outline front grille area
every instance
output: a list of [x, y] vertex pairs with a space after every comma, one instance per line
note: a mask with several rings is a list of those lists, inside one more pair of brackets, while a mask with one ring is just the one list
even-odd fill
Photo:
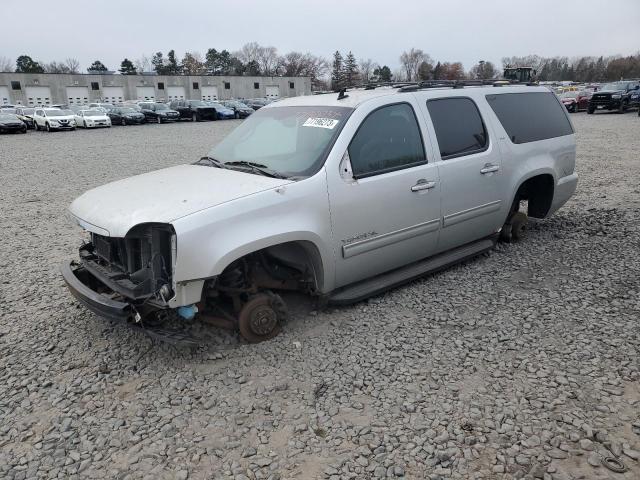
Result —
[[605, 94], [594, 94], [591, 99], [591, 103], [596, 105], [601, 104], [608, 104], [612, 101], [611, 95]]
[[109, 237], [91, 233], [91, 242], [83, 246], [80, 250], [80, 256], [86, 268], [92, 273], [116, 291], [128, 297], [135, 299], [144, 298], [154, 294], [165, 284], [171, 285], [172, 263], [172, 239], [173, 231], [169, 226], [152, 224], [135, 227], [125, 238]]

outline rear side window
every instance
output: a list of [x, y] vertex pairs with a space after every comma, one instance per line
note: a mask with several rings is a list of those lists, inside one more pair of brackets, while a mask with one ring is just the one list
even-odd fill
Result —
[[493, 94], [486, 97], [489, 104], [493, 110], [513, 143], [518, 144], [526, 143], [558, 137], [572, 134], [573, 130], [563, 107], [552, 92], [527, 92], [525, 93]]
[[355, 178], [361, 178], [417, 165], [426, 162], [426, 158], [421, 135], [413, 109], [409, 104], [401, 103], [380, 108], [374, 111], [363, 121], [350, 144], [348, 150], [353, 173]]
[[482, 119], [475, 103], [469, 98], [460, 97], [428, 100], [427, 105], [430, 116], [433, 122], [442, 160], [445, 160], [486, 150], [488, 143], [486, 130]]

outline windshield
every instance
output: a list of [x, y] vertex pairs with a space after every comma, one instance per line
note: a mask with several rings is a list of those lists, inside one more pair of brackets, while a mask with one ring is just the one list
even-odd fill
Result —
[[83, 116], [88, 117], [90, 117], [103, 116], [103, 112], [95, 110], [86, 110], [88, 111], [83, 111]]
[[0, 113], [0, 121], [11, 121], [13, 120], [18, 121], [19, 119], [15, 115], [2, 113], [1, 115]]
[[155, 110], [169, 110], [169, 108], [164, 104], [155, 104]]
[[138, 113], [137, 111], [132, 108], [121, 108], [120, 110], [119, 108], [119, 113], [124, 114], [129, 114]]
[[22, 109], [22, 114], [25, 115], [32, 115], [34, 113], [35, 109], [31, 108], [26, 108]]
[[610, 83], [606, 84], [602, 87], [601, 91], [614, 91], [625, 90], [627, 84], [623, 82], [613, 82], [615, 83]]
[[192, 106], [208, 106], [202, 101], [194, 100], [187, 102]]
[[219, 109], [223, 109], [226, 108], [226, 107], [219, 103], [215, 102], [210, 102], [210, 106], [211, 106], [215, 107]]
[[46, 116], [50, 117], [54, 117], [67, 116], [72, 114], [72, 112], [61, 110], [49, 110], [47, 111], [46, 112]]
[[250, 117], [210, 151], [209, 156], [221, 162], [250, 162], [262, 165], [285, 176], [310, 176], [320, 168], [333, 142], [341, 130], [353, 109], [346, 107], [299, 106], [261, 109]]
[[13, 108], [4, 108], [0, 111], [4, 114], [15, 114], [17, 111], [17, 109]]

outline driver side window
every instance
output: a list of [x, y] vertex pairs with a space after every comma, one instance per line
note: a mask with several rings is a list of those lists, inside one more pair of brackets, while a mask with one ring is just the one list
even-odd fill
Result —
[[427, 163], [421, 133], [412, 107], [406, 103], [401, 103], [383, 107], [374, 111], [363, 121], [351, 142], [348, 148], [354, 178], [362, 178]]

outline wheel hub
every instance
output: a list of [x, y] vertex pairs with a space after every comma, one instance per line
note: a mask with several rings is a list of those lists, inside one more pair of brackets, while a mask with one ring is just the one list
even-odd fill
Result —
[[276, 313], [269, 305], [258, 305], [250, 312], [250, 325], [253, 332], [259, 335], [268, 335], [277, 325], [278, 321]]

